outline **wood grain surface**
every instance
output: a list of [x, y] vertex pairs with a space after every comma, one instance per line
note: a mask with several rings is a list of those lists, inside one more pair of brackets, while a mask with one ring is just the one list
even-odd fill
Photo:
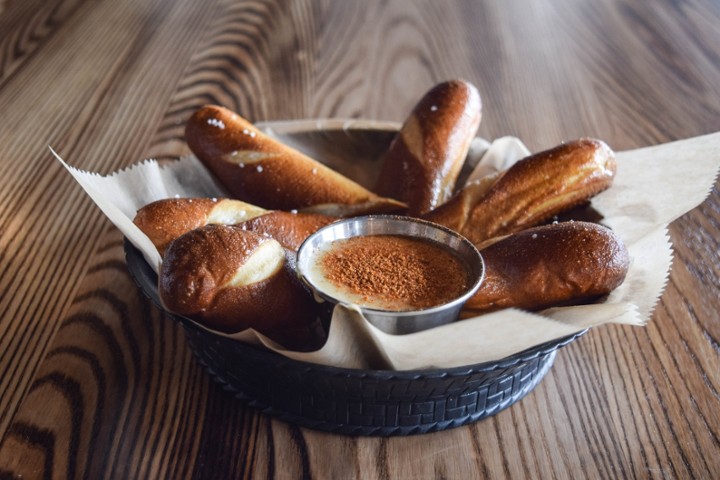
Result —
[[183, 140], [183, 122], [202, 103], [221, 103], [254, 121], [330, 117], [402, 121], [423, 92], [441, 80], [462, 77], [476, 84], [483, 98], [482, 137], [517, 135], [534, 151], [582, 136], [599, 137], [618, 151], [720, 131], [720, 3], [713, 0], [638, 2], [626, 0], [531, 2], [430, 1], [134, 0], [0, 0], [0, 293], [0, 478], [720, 478], [720, 195], [717, 182], [705, 203], [670, 225], [675, 258], [667, 287], [647, 327], [600, 327], [562, 350], [548, 376], [527, 398], [490, 419], [448, 431], [405, 438], [353, 438], [307, 430], [274, 420], [242, 404], [214, 383], [189, 352], [183, 331], [144, 298], [126, 271], [121, 236], [49, 154], [48, 144], [81, 169], [109, 173], [148, 157], [171, 160], [189, 152]]

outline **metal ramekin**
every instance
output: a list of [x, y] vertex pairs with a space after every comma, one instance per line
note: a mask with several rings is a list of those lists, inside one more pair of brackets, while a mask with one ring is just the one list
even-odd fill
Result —
[[447, 247], [456, 253], [467, 268], [471, 279], [471, 287], [462, 295], [445, 304], [421, 310], [409, 311], [389, 311], [360, 306], [360, 310], [369, 322], [384, 332], [392, 334], [404, 334], [416, 332], [452, 322], [456, 320], [464, 303], [478, 290], [484, 278], [485, 272], [483, 259], [476, 247], [464, 237], [449, 229], [433, 223], [413, 218], [393, 215], [373, 215], [346, 219], [328, 225], [320, 229], [306, 239], [298, 250], [297, 259], [297, 271], [302, 281], [322, 299], [336, 304], [345, 302], [330, 295], [313, 283], [307, 274], [323, 244], [334, 241], [358, 236], [375, 235], [401, 235], [434, 241]]

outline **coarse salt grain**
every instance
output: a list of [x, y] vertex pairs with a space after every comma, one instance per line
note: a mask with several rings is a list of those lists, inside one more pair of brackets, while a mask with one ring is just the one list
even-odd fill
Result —
[[209, 118], [207, 121], [208, 124], [217, 127], [221, 129], [225, 129], [225, 125], [223, 121], [215, 118]]

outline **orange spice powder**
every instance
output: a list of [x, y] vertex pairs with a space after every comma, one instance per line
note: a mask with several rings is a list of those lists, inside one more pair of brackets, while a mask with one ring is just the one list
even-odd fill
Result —
[[386, 310], [403, 311], [424, 309], [444, 304], [463, 294], [469, 286], [469, 274], [457, 256], [446, 248], [431, 241], [399, 235], [372, 235], [335, 241], [321, 259], [321, 268], [326, 278], [337, 287], [362, 298], [367, 306]]

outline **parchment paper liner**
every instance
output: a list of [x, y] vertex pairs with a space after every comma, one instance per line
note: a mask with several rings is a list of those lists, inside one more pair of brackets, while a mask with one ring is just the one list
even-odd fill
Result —
[[[631, 266], [625, 282], [600, 304], [549, 309], [536, 314], [510, 309], [488, 314], [410, 335], [394, 336], [380, 331], [367, 322], [356, 309], [339, 306], [334, 310], [328, 341], [319, 351], [297, 352], [286, 350], [268, 338], [251, 329], [231, 335], [215, 333], [266, 347], [293, 359], [340, 367], [406, 370], [426, 368], [445, 368], [497, 360], [539, 344], [607, 323], [645, 325], [665, 286], [671, 266], [672, 252], [667, 231], [668, 224], [704, 201], [713, 185], [720, 165], [720, 132], [671, 143], [617, 153], [618, 171], [613, 187], [594, 198], [592, 206], [605, 217], [602, 222], [617, 232], [626, 243], [631, 257]], [[106, 176], [82, 171], [68, 165], [53, 151], [55, 155], [104, 213], [141, 252], [157, 273], [161, 260], [152, 243], [132, 223], [136, 210], [155, 199], [176, 197], [216, 197], [227, 196], [196, 158], [188, 157], [164, 165], [148, 160]], [[345, 139], [378, 137], [387, 143], [400, 124], [357, 120], [308, 120], [259, 124], [260, 128], [292, 147], [302, 150], [363, 184], [371, 184], [373, 172], [378, 171], [359, 159], [366, 153], [376, 161], [385, 146], [373, 144], [370, 152], [364, 152], [368, 142], [350, 141], [354, 148], [346, 148]], [[475, 178], [509, 166], [529, 153], [520, 140], [513, 137], [503, 137], [491, 143], [479, 138], [473, 142], [463, 177]], [[343, 153], [355, 154], [351, 162], [344, 156], [328, 155], [317, 147], [330, 139], [341, 140]]]

